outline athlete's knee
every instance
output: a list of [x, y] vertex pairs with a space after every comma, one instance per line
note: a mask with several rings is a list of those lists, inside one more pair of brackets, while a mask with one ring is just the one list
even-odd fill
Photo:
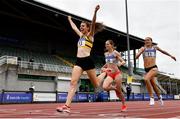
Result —
[[144, 81], [146, 82], [151, 80], [147, 77], [144, 77]]
[[70, 85], [72, 87], [78, 86], [77, 85], [78, 82], [75, 80], [71, 80]]
[[109, 91], [109, 87], [105, 85], [103, 85], [103, 89], [106, 91]]

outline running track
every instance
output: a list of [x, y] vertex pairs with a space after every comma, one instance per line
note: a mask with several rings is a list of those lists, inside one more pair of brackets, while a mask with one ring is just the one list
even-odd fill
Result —
[[128, 110], [125, 112], [120, 112], [120, 110], [121, 102], [105, 102], [85, 103], [73, 103], [71, 107], [71, 114], [55, 112], [57, 111], [55, 109], [59, 103], [34, 104], [6, 104], [0, 105], [0, 118], [103, 118], [118, 119], [123, 117], [132, 118], [180, 118], [180, 100], [173, 100], [171, 101], [165, 101], [165, 105], [164, 106], [160, 106], [157, 101], [155, 106], [150, 106], [148, 105], [148, 101], [135, 101], [127, 102]]

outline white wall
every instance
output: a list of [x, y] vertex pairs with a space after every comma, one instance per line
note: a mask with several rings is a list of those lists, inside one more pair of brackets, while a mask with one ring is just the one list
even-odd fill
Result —
[[57, 85], [57, 91], [62, 92], [68, 92], [70, 85], [70, 80], [58, 80]]
[[140, 93], [140, 86], [138, 85], [132, 85], [132, 92], [135, 93]]

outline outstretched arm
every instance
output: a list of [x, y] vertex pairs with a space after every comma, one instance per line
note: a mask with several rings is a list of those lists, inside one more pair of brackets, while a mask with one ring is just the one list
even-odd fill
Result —
[[71, 18], [71, 16], [68, 16], [68, 20], [72, 28], [76, 33], [78, 35], [79, 35], [81, 38], [82, 34], [74, 23]]
[[92, 21], [90, 29], [89, 36], [94, 36], [95, 30], [96, 16], [97, 12], [100, 8], [100, 6], [98, 4], [95, 9]]
[[135, 58], [138, 59], [140, 55], [144, 52], [145, 48], [146, 47], [141, 47], [139, 51], [136, 55]]
[[162, 53], [168, 56], [169, 56], [176, 61], [176, 58], [167, 52], [163, 50], [157, 46], [156, 45], [156, 49]]

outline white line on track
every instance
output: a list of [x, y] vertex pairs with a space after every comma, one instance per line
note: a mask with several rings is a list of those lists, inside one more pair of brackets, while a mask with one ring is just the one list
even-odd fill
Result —
[[180, 110], [178, 111], [168, 112], [163, 112], [152, 114], [143, 114], [136, 116], [129, 116], [135, 118], [139, 118], [149, 116], [147, 117], [154, 116], [159, 115], [157, 116], [162, 115], [169, 114], [178, 113], [179, 112], [180, 115]]

